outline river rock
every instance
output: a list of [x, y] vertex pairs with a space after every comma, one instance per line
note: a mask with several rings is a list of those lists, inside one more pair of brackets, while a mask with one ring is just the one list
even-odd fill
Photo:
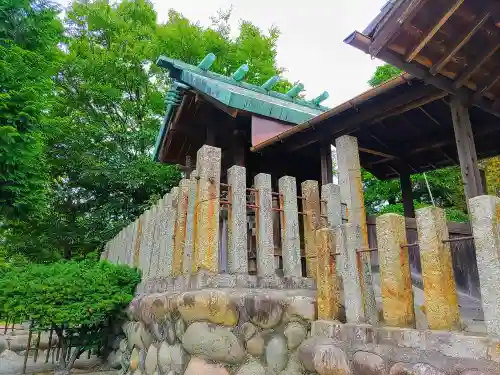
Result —
[[175, 333], [178, 339], [181, 340], [184, 333], [186, 329], [186, 326], [184, 320], [181, 318], [179, 318], [175, 323]]
[[21, 335], [19, 336], [10, 336], [9, 341], [8, 339], [9, 345], [9, 350], [10, 350], [14, 352], [19, 352], [23, 350], [26, 350], [29, 337], [28, 335]]
[[246, 312], [252, 322], [261, 328], [268, 329], [275, 327], [280, 323], [283, 313], [283, 309], [279, 300], [274, 299], [267, 295], [254, 295], [250, 296], [246, 296], [244, 302]]
[[180, 373], [183, 371], [189, 359], [188, 355], [179, 343], [170, 346], [167, 342], [162, 343], [158, 352], [158, 361], [159, 367], [162, 373], [166, 373], [169, 371], [174, 371]]
[[195, 322], [188, 327], [182, 338], [182, 344], [184, 348], [189, 354], [214, 361], [219, 361], [234, 364], [240, 363], [244, 357], [245, 353], [240, 343], [236, 337], [229, 329], [216, 326], [203, 322]]
[[[173, 322], [169, 320], [168, 320], [164, 323], [164, 327], [165, 335], [166, 339], [169, 344], [172, 345], [174, 344], [176, 340], [175, 327]], [[181, 320], [183, 319], [178, 319]]]
[[14, 352], [8, 349], [7, 349], [0, 353], [0, 360], [13, 361], [20, 360], [22, 357], [18, 355]]
[[240, 330], [242, 336], [245, 341], [247, 341], [251, 338], [257, 333], [257, 329], [253, 324], [249, 322], [246, 322], [241, 325]]
[[132, 372], [138, 369], [139, 367], [139, 350], [136, 348], [135, 347], [132, 351], [130, 358], [129, 365], [129, 370]]
[[288, 353], [286, 340], [284, 336], [278, 335], [273, 335], [267, 343], [265, 351], [265, 357], [268, 370], [273, 374], [277, 374], [285, 368], [287, 364], [288, 360]]
[[288, 306], [286, 310], [287, 319], [293, 320], [295, 318], [299, 318], [308, 321], [312, 321], [316, 320], [316, 304], [315, 299], [311, 297], [299, 296], [294, 296], [289, 298], [288, 302]]
[[252, 361], [240, 367], [236, 373], [236, 375], [265, 375], [266, 373], [264, 368], [260, 363], [256, 361]]
[[219, 364], [215, 364], [209, 363], [201, 358], [193, 357], [190, 361], [185, 371], [184, 375], [229, 375], [228, 371], [224, 367], [223, 365]]
[[255, 335], [251, 339], [246, 342], [246, 346], [248, 353], [255, 356], [259, 356], [263, 354], [264, 352], [264, 347], [265, 343], [263, 337], [259, 334]]
[[353, 359], [354, 372], [358, 375], [386, 375], [386, 369], [384, 361], [379, 355], [372, 353], [359, 351], [354, 354]]
[[156, 345], [155, 344], [151, 344], [147, 352], [145, 360], [145, 369], [146, 375], [153, 375], [154, 373], [157, 369], [158, 365], [158, 350]]
[[125, 352], [128, 348], [128, 340], [125, 338], [121, 340], [119, 345], [119, 349], [121, 352]]
[[315, 350], [313, 362], [316, 372], [320, 375], [350, 375], [351, 371], [345, 354], [341, 349], [335, 346], [331, 345], [326, 345], [322, 346], [317, 346]]
[[0, 353], [4, 352], [3, 351], [8, 349], [8, 343], [4, 336], [0, 336]]
[[446, 375], [446, 373], [430, 365], [422, 363], [413, 364], [407, 363], [396, 363], [391, 369], [389, 374], [392, 375]]
[[287, 339], [287, 343], [288, 349], [293, 350], [297, 348], [303, 341], [307, 335], [307, 331], [305, 327], [301, 323], [297, 322], [289, 322], [284, 330], [284, 334]]
[[[109, 355], [107, 359], [108, 364], [114, 369], [120, 369], [122, 366], [121, 361], [122, 363], [122, 353], [119, 351], [112, 351]], [[86, 358], [83, 354], [79, 357], [82, 358]]]
[[290, 354], [288, 364], [287, 362], [286, 368], [282, 371], [281, 371], [279, 375], [304, 375], [305, 371], [304, 367], [300, 361], [298, 357], [297, 352], [293, 352], [295, 353]]
[[227, 326], [235, 326], [238, 321], [238, 314], [236, 306], [230, 299], [227, 293], [214, 290], [206, 291], [194, 291], [186, 292], [180, 295], [177, 300], [178, 311], [185, 322], [208, 321], [215, 324], [219, 324]]
[[302, 342], [298, 349], [297, 353], [300, 360], [308, 372], [315, 372], [314, 359], [315, 352], [318, 347], [325, 346], [333, 346], [337, 343], [333, 339], [322, 337], [311, 337]]

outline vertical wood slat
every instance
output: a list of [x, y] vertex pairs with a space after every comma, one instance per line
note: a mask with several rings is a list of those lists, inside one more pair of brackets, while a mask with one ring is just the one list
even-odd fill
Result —
[[228, 169], [229, 200], [231, 204], [228, 209], [228, 219], [229, 223], [228, 232], [228, 264], [229, 272], [235, 274], [248, 274], [247, 241], [247, 229], [246, 206], [246, 168], [235, 165]]
[[300, 250], [300, 233], [298, 215], [297, 186], [295, 177], [285, 176], [280, 178], [278, 183], [279, 187], [279, 199], [281, 212], [281, 232], [282, 254], [284, 275], [290, 277], [302, 277], [302, 272]]
[[219, 242], [220, 185], [221, 163], [221, 149], [215, 147], [204, 145], [198, 150], [197, 157], [198, 188], [197, 199], [195, 207], [196, 217], [196, 245], [194, 271], [203, 270], [214, 273], [218, 273]]
[[272, 197], [271, 176], [268, 174], [261, 173], [256, 175], [254, 181], [256, 192], [256, 204], [257, 208], [256, 213], [257, 267], [257, 276], [270, 276], [275, 274], [274, 259], [273, 229], [272, 214]]
[[308, 180], [301, 183], [302, 197], [302, 210], [304, 214], [303, 218], [304, 228], [304, 236], [305, 252], [307, 277], [316, 278], [317, 267], [316, 262], [316, 256], [315, 231], [319, 229], [321, 221], [319, 187], [319, 185], [317, 181]]

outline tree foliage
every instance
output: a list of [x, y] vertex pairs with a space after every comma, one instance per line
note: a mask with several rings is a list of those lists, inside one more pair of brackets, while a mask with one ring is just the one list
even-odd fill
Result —
[[80, 262], [66, 261], [49, 264], [31, 264], [21, 267], [10, 267], [0, 271], [0, 313], [2, 317], [16, 322], [30, 321], [34, 329], [47, 331], [54, 328], [64, 353], [71, 338], [71, 346], [75, 348], [73, 356], [68, 362], [63, 354], [58, 368], [69, 370], [78, 356], [85, 350], [103, 344], [103, 329], [107, 327], [110, 321], [118, 319], [123, 310], [132, 300], [135, 288], [141, 279], [138, 270], [122, 265], [118, 265], [88, 259]]
[[[192, 22], [172, 9], [165, 23], [158, 23], [152, 4], [145, 0], [126, 0], [115, 2], [93, 0], [73, 2], [66, 11], [63, 18], [64, 36], [59, 33], [51, 45], [59, 44], [57, 64], [51, 65], [44, 76], [34, 68], [30, 73], [47, 84], [32, 96], [40, 99], [37, 123], [40, 131], [29, 135], [40, 142], [38, 147], [25, 147], [32, 154], [26, 163], [31, 173], [40, 172], [33, 181], [45, 188], [45, 196], [26, 181], [18, 184], [42, 202], [36, 216], [1, 218], [0, 243], [7, 254], [23, 254], [33, 260], [55, 260], [61, 257], [76, 258], [103, 246], [116, 232], [177, 183], [182, 174], [175, 167], [162, 165], [151, 160], [152, 151], [164, 112], [164, 96], [169, 84], [166, 74], [154, 64], [161, 54], [196, 65], [210, 51], [218, 56], [211, 70], [227, 75], [246, 62], [251, 69], [244, 80], [260, 85], [270, 77], [283, 71], [276, 64], [276, 42], [279, 36], [277, 28], [265, 33], [249, 22], [241, 21], [236, 38], [229, 28], [230, 11], [219, 11], [208, 28]], [[277, 89], [284, 92], [291, 87], [290, 82], [282, 81]], [[11, 86], [17, 83], [14, 72], [5, 78]], [[26, 7], [34, 5], [36, 0], [22, 0]], [[48, 19], [60, 26], [53, 11]], [[2, 62], [15, 70], [17, 62]], [[15, 203], [8, 201], [5, 206], [13, 207]], [[30, 207], [35, 205], [25, 198]]]
[[[462, 182], [459, 167], [451, 167], [428, 172], [426, 175], [432, 195], [435, 204], [445, 209], [448, 220], [455, 221], [467, 221], [468, 217], [466, 213], [466, 205]], [[380, 181], [368, 172], [364, 170], [363, 175], [367, 213], [376, 215], [391, 212], [403, 214], [402, 194], [399, 180]], [[423, 174], [414, 174], [411, 179], [412, 183], [412, 192], [415, 208], [423, 207], [433, 203]], [[373, 76], [369, 81], [370, 86], [376, 86], [400, 74], [401, 70], [388, 64], [377, 67]]]

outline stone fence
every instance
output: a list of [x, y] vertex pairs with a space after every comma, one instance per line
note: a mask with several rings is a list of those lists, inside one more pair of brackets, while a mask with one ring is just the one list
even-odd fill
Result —
[[[300, 374], [306, 373], [375, 375], [388, 373], [392, 375], [415, 374], [500, 374], [500, 287], [500, 198], [484, 196], [471, 199], [470, 205], [485, 321], [489, 337], [463, 336], [460, 332], [460, 315], [450, 251], [450, 242], [463, 240], [449, 238], [444, 211], [436, 207], [423, 208], [416, 212], [418, 243], [407, 243], [404, 217], [393, 213], [379, 216], [376, 223], [377, 249], [368, 247], [357, 144], [351, 136], [337, 140], [340, 185], [326, 184], [320, 188], [317, 181], [303, 181], [299, 197], [295, 178], [286, 176], [279, 179], [277, 192], [272, 192], [270, 175], [258, 173], [251, 188], [246, 186], [245, 167], [234, 166], [229, 169], [227, 185], [220, 182], [221, 149], [204, 145], [198, 152], [196, 170], [106, 245], [103, 258], [141, 268], [144, 277], [129, 311], [131, 321], [124, 326], [126, 338], [121, 348], [124, 369], [132, 373], [175, 373]], [[430, 331], [416, 331], [414, 301], [407, 250], [417, 245], [420, 251], [425, 300], [425, 314]], [[255, 211], [256, 222], [256, 275], [249, 275], [249, 255], [247, 247], [247, 210]], [[378, 253], [381, 294], [381, 312], [376, 303], [369, 260], [372, 253]], [[279, 213], [281, 242], [282, 272], [277, 272], [273, 239], [273, 213]], [[227, 210], [227, 254], [221, 252], [220, 210]], [[341, 201], [346, 203], [348, 223], [343, 223]], [[301, 260], [301, 241], [304, 249], [305, 271], [303, 276]], [[470, 353], [459, 348], [465, 342]], [[420, 371], [430, 367], [434, 372]]]

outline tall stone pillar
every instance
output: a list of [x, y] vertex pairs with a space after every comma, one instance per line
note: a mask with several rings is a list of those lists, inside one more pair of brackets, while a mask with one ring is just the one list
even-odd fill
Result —
[[286, 176], [279, 178], [280, 208], [283, 210], [280, 212], [281, 220], [281, 232], [282, 254], [284, 275], [291, 277], [301, 277], [302, 273], [300, 251], [300, 236], [298, 216], [297, 185], [295, 177]]
[[340, 254], [344, 294], [347, 323], [366, 323], [367, 321], [363, 304], [363, 298], [357, 264], [357, 250], [362, 244], [362, 231], [360, 226], [349, 223], [340, 225], [336, 228], [335, 233], [336, 252]]
[[134, 252], [132, 262], [132, 266], [137, 268], [139, 267], [140, 259], [140, 253], [142, 238], [142, 230], [143, 222], [145, 218], [143, 213], [135, 220], [137, 220], [135, 241], [134, 246]]
[[148, 276], [147, 275], [149, 269], [150, 253], [151, 240], [153, 224], [154, 217], [153, 206], [144, 213], [144, 224], [142, 230], [142, 238], [140, 248], [139, 264], [139, 268], [144, 276]]
[[173, 264], [173, 276], [180, 276], [183, 272], [183, 266], [182, 264], [184, 256], [184, 251], [186, 235], [187, 213], [190, 181], [186, 179], [182, 179], [179, 184], [179, 188], [177, 204], [177, 210], [175, 226], [174, 239]]
[[485, 321], [488, 334], [496, 336], [500, 336], [500, 292], [499, 288], [500, 274], [500, 197], [482, 195], [469, 200], [469, 205], [472, 222], [473, 232], [476, 251], [477, 265], [479, 274], [481, 291], [481, 297]]
[[304, 214], [303, 218], [304, 228], [304, 234], [305, 252], [307, 277], [316, 279], [317, 266], [316, 262], [317, 258], [315, 239], [315, 232], [320, 228], [321, 220], [321, 216], [319, 190], [318, 182], [309, 180], [310, 181], [305, 181], [301, 184], [302, 196], [302, 210]]
[[161, 245], [161, 233], [160, 231], [163, 206], [161, 198], [155, 205], [155, 216], [153, 232], [152, 239], [151, 253], [149, 269], [148, 273], [149, 277], [156, 277], [158, 273], [159, 264], [159, 260]]
[[235, 274], [248, 274], [247, 237], [246, 187], [246, 170], [244, 167], [235, 165], [228, 169], [229, 199], [231, 203], [229, 207], [228, 248], [228, 264], [229, 272]]
[[196, 222], [195, 262], [194, 267], [194, 271], [203, 270], [215, 273], [218, 273], [219, 231], [220, 191], [221, 157], [221, 149], [215, 147], [204, 145], [197, 151], [197, 156], [198, 190], [195, 208]]
[[186, 234], [184, 250], [184, 255], [182, 264], [183, 268], [183, 274], [190, 274], [192, 270], [192, 267], [194, 255], [195, 222], [195, 209], [197, 190], [197, 173], [195, 169], [190, 176], [188, 192], [188, 205], [186, 219]]
[[401, 245], [406, 243], [405, 218], [400, 215], [389, 213], [377, 217], [376, 223], [379, 263], [380, 268], [381, 290], [384, 320], [387, 325], [398, 327], [410, 327], [414, 328], [415, 324], [414, 301], [410, 271], [408, 251], [406, 247], [401, 247]]
[[274, 258], [273, 227], [272, 214], [272, 196], [271, 175], [261, 173], [257, 175], [256, 174], [254, 182], [256, 191], [256, 205], [258, 206], [256, 214], [257, 238], [257, 274], [264, 277], [275, 275]]
[[455, 279], [454, 278], [450, 245], [448, 242], [442, 242], [449, 239], [448, 229], [444, 210], [437, 207], [426, 207], [416, 211], [416, 219], [420, 251], [424, 289], [424, 294], [427, 320], [429, 329], [442, 330], [451, 330], [460, 328], [460, 319], [457, 299]]
[[[341, 201], [347, 204], [348, 222], [355, 225], [359, 225], [362, 232], [362, 248], [369, 248], [366, 219], [359, 153], [357, 138], [346, 135], [336, 139], [336, 147]], [[372, 281], [370, 253], [361, 253], [359, 256], [360, 260], [359, 275], [363, 293], [363, 304], [368, 321], [372, 324], [378, 323], [378, 314]]]
[[317, 274], [316, 278], [317, 292], [317, 301], [318, 319], [324, 320], [339, 319], [339, 305], [337, 279], [335, 269], [332, 270], [330, 263], [330, 257], [335, 245], [335, 239], [334, 230], [330, 228], [324, 228], [316, 231], [317, 257]]

